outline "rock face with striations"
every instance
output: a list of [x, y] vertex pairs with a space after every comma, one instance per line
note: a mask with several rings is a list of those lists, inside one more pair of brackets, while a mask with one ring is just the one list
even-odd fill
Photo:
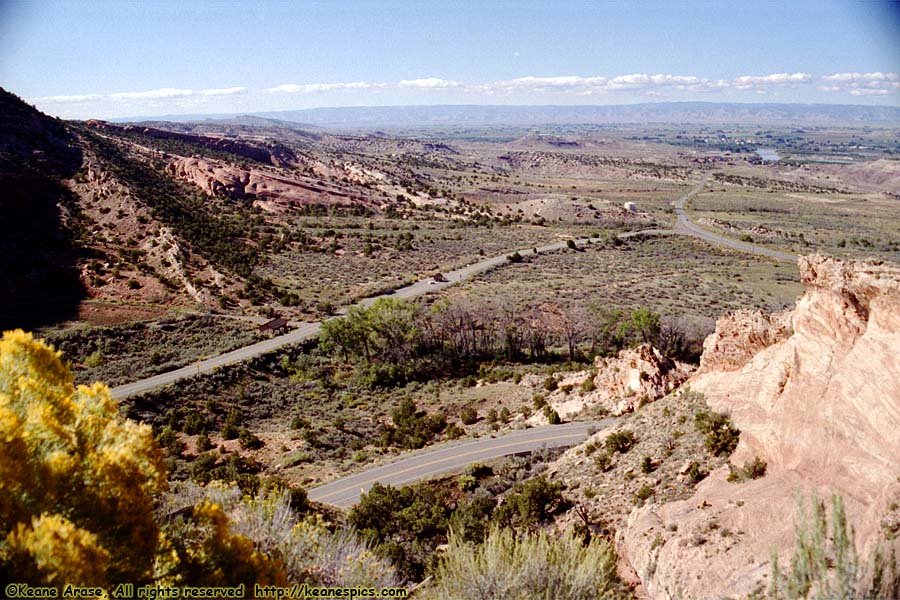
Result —
[[740, 443], [730, 461], [739, 466], [757, 456], [768, 462], [768, 471], [763, 478], [739, 484], [727, 482], [725, 468], [710, 474], [690, 500], [635, 509], [619, 536], [620, 551], [638, 574], [651, 598], [699, 598], [743, 596], [768, 579], [772, 550], [778, 550], [780, 564], [787, 565], [792, 547], [797, 493], [825, 498], [836, 493], [843, 497], [861, 557], [867, 558], [880, 540], [895, 538], [900, 526], [900, 265], [877, 262], [843, 261], [818, 255], [800, 258], [800, 274], [806, 291], [792, 312], [769, 317], [746, 311], [720, 319], [715, 333], [706, 340], [700, 371], [690, 381], [693, 390], [703, 392], [712, 409], [728, 413], [741, 430]]
[[273, 172], [262, 168], [247, 168], [217, 160], [197, 157], [180, 157], [171, 160], [166, 167], [166, 171], [170, 176], [193, 184], [209, 195], [251, 199], [264, 210], [277, 211], [297, 206], [312, 204], [347, 205], [371, 202], [362, 196], [356, 196], [327, 181], [321, 181], [298, 174]]

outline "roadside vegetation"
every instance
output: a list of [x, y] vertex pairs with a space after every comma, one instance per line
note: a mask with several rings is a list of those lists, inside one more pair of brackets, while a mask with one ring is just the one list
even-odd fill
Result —
[[150, 321], [138, 321], [118, 325], [94, 327], [76, 325], [60, 328], [48, 328], [41, 331], [41, 337], [63, 353], [63, 359], [70, 363], [76, 382], [86, 384], [95, 381], [103, 381], [112, 386], [136, 380], [181, 367], [194, 361], [226, 352], [263, 339], [254, 323], [213, 316], [185, 315]]
[[835, 495], [830, 499], [830, 512], [825, 503], [813, 495], [808, 502], [798, 495], [794, 547], [788, 568], [781, 567], [773, 550], [771, 579], [767, 589], [755, 592], [752, 598], [771, 600], [804, 600], [814, 598], [888, 600], [900, 597], [900, 567], [890, 535], [885, 535], [868, 557], [858, 557], [852, 528], [848, 525], [842, 497]]

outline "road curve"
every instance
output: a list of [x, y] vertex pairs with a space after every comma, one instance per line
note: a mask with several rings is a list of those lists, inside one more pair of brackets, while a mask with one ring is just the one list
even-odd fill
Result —
[[798, 259], [797, 255], [769, 249], [716, 234], [708, 231], [698, 226], [689, 219], [684, 208], [686, 202], [694, 195], [699, 192], [711, 176], [707, 175], [692, 189], [676, 201], [675, 205], [676, 221], [675, 232], [699, 238], [711, 243], [737, 250], [789, 262], [796, 263]]
[[546, 448], [554, 448], [575, 445], [587, 439], [593, 431], [599, 430], [613, 423], [615, 419], [610, 418], [595, 422], [577, 422], [518, 430], [500, 436], [453, 442], [432, 446], [428, 451], [384, 465], [369, 469], [308, 490], [308, 499], [347, 509], [357, 503], [362, 493], [369, 490], [375, 482], [397, 486], [464, 469], [469, 464], [486, 461], [514, 454]]
[[[246, 346], [218, 356], [196, 362], [178, 369], [112, 388], [112, 397], [119, 399], [145, 392], [157, 387], [173, 383], [181, 379], [212, 371], [223, 366], [240, 362], [272, 351], [284, 346], [306, 341], [318, 336], [321, 326], [321, 321], [301, 324], [288, 333]], [[439, 283], [427, 278], [390, 292], [362, 300], [355, 306], [369, 306], [380, 298], [391, 297], [407, 299], [416, 297], [451, 286], [471, 277], [507, 263], [507, 256], [516, 252], [523, 256], [565, 249], [570, 241], [563, 241], [509, 252], [479, 261], [470, 265], [444, 273], [446, 281]], [[684, 209], [685, 202], [704, 187], [710, 176], [708, 175], [675, 202], [675, 210], [677, 217], [675, 229], [651, 229], [617, 234], [620, 239], [649, 235], [690, 235], [718, 245], [786, 261], [796, 262], [798, 256], [761, 247], [708, 232], [691, 222]], [[574, 241], [579, 248], [590, 242], [596, 242], [601, 238], [582, 238]], [[335, 318], [344, 313], [344, 308]]]
[[[322, 322], [303, 323], [288, 333], [255, 343], [218, 356], [196, 362], [184, 367], [137, 381], [112, 388], [112, 397], [119, 399], [148, 391], [154, 388], [173, 383], [181, 379], [204, 373], [208, 373], [220, 367], [240, 362], [272, 351], [284, 346], [302, 342], [318, 336]], [[430, 277], [390, 292], [362, 300], [355, 306], [369, 306], [379, 299], [389, 297], [409, 299], [456, 284], [477, 274], [482, 273], [507, 263], [507, 256], [516, 252], [523, 256], [528, 256], [536, 252], [549, 252], [567, 248], [568, 240], [505, 253], [497, 256], [485, 259], [464, 267], [444, 273], [446, 282], [434, 282]], [[591, 241], [599, 241], [600, 238], [583, 238], [576, 241], [577, 246], [582, 246]], [[339, 314], [332, 318], [337, 318], [346, 311], [346, 307]]]

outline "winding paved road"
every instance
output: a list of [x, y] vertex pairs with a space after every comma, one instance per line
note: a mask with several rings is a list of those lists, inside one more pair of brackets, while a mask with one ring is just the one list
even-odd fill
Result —
[[[308, 491], [311, 500], [348, 508], [358, 502], [360, 495], [376, 482], [393, 485], [402, 485], [441, 474], [460, 470], [469, 464], [546, 447], [551, 448], [575, 445], [589, 437], [590, 433], [612, 423], [614, 418], [592, 423], [580, 422], [520, 430], [496, 437], [487, 437], [435, 446], [424, 452], [333, 481]], [[123, 398], [189, 377], [270, 352], [280, 347], [312, 339], [320, 333], [321, 322], [295, 324], [292, 331], [179, 369], [113, 388], [113, 398]], [[785, 261], [797, 262], [795, 255], [768, 249], [715, 234], [705, 230], [690, 221], [684, 208], [686, 202], [703, 188], [710, 176], [708, 175], [675, 202], [676, 224], [674, 229], [654, 229], [618, 234], [621, 239], [650, 235], [690, 235], [721, 246]], [[418, 281], [395, 291], [361, 301], [357, 306], [368, 306], [383, 297], [413, 298], [451, 286], [477, 274], [483, 273], [506, 263], [509, 252], [445, 273], [446, 282], [435, 282], [430, 278]], [[565, 249], [569, 242], [559, 242], [517, 251], [524, 256]], [[600, 238], [586, 238], [575, 241], [579, 247]]]
[[774, 250], [737, 240], [710, 232], [700, 227], [691, 221], [687, 215], [684, 207], [687, 200], [700, 191], [710, 178], [709, 173], [692, 189], [676, 201], [675, 205], [676, 221], [675, 233], [694, 236], [714, 244], [734, 249], [740, 251], [747, 252], [789, 262], [796, 263], [798, 259], [797, 255]]
[[[173, 383], [181, 379], [212, 371], [220, 367], [239, 362], [267, 353], [284, 346], [305, 341], [318, 336], [322, 322], [300, 323], [289, 333], [251, 344], [218, 356], [196, 362], [184, 367], [127, 384], [112, 388], [113, 397], [119, 399], [145, 392], [154, 388]], [[389, 297], [409, 299], [456, 284], [468, 278], [507, 263], [507, 256], [516, 251], [512, 251], [507, 253], [486, 259], [458, 269], [444, 273], [447, 282], [435, 282], [430, 278], [424, 279], [385, 294], [364, 299], [356, 306], [369, 306], [379, 299]], [[567, 247], [567, 242], [557, 242], [536, 247], [539, 253], [561, 250]], [[585, 238], [575, 241], [579, 247], [591, 241], [599, 241], [600, 238]], [[528, 256], [534, 254], [535, 248], [519, 249], [519, 255]], [[339, 318], [347, 309], [343, 309], [333, 318]]]
[[422, 453], [336, 480], [325, 485], [308, 490], [308, 495], [311, 500], [322, 502], [347, 509], [357, 503], [362, 493], [369, 490], [375, 482], [397, 486], [455, 471], [459, 472], [468, 465], [518, 453], [534, 451], [543, 447], [554, 448], [576, 445], [589, 437], [593, 431], [598, 431], [616, 421], [610, 418], [595, 422], [577, 422], [518, 430], [496, 437], [486, 437], [437, 445]]
[[[288, 333], [246, 346], [218, 356], [202, 360], [181, 368], [144, 379], [112, 388], [113, 397], [119, 399], [144, 392], [191, 376], [210, 372], [220, 367], [240, 362], [272, 351], [281, 347], [309, 340], [318, 336], [322, 322], [300, 323]], [[711, 176], [707, 175], [689, 191], [676, 201], [675, 208], [677, 219], [675, 229], [653, 229], [622, 233], [617, 236], [622, 239], [648, 235], [688, 235], [702, 239], [711, 243], [780, 260], [796, 262], [798, 256], [761, 247], [715, 234], [705, 230], [690, 221], [684, 209], [685, 202], [701, 190]], [[438, 283], [429, 278], [418, 281], [394, 291], [362, 300], [356, 306], [369, 306], [380, 298], [389, 297], [410, 299], [451, 286], [475, 275], [485, 272], [507, 263], [507, 256], [516, 251], [512, 251], [494, 257], [488, 258], [444, 274], [447, 281]], [[567, 247], [568, 242], [558, 242], [517, 251], [521, 256], [530, 256], [536, 251], [540, 253], [556, 251]], [[579, 248], [590, 242], [597, 242], [601, 238], [583, 238], [575, 241]], [[332, 318], [338, 318], [345, 310]]]

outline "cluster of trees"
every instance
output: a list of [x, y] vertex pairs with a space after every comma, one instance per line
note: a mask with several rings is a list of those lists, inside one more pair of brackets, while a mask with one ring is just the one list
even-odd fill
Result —
[[549, 303], [523, 307], [484, 301], [442, 301], [431, 306], [383, 297], [368, 307], [352, 307], [344, 318], [327, 321], [322, 326], [320, 349], [358, 366], [367, 384], [379, 386], [450, 372], [470, 372], [481, 362], [495, 360], [544, 360], [556, 358], [553, 348], [562, 348], [566, 358], [572, 361], [597, 355], [613, 355], [623, 348], [643, 343], [653, 344], [667, 355], [684, 360], [697, 360], [704, 335], [690, 336], [674, 321], [661, 319], [660, 315], [644, 308], [631, 311]]

